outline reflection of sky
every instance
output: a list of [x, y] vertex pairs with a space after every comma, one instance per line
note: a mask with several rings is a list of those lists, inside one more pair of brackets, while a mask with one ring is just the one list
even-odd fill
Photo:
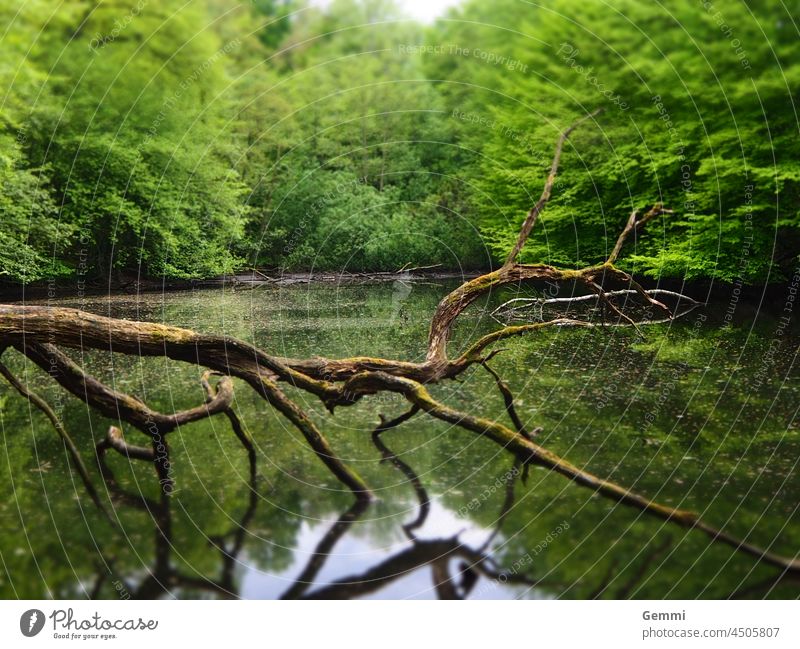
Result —
[[[396, 0], [397, 4], [410, 16], [420, 21], [427, 22], [431, 22], [436, 18], [444, 14], [447, 9], [460, 3], [460, 0]], [[331, 0], [311, 0], [310, 4], [321, 6], [326, 6], [330, 4]]]
[[[342, 578], [361, 574], [410, 546], [400, 532], [397, 542], [388, 544], [370, 543], [368, 531], [357, 522], [337, 543], [308, 592]], [[292, 566], [278, 574], [265, 573], [247, 566], [241, 582], [240, 596], [245, 599], [273, 599], [279, 597], [302, 571], [322, 536], [334, 522], [327, 524], [303, 525], [298, 536]], [[451, 536], [459, 532], [460, 540], [474, 548], [480, 546], [490, 533], [442, 506], [433, 498], [427, 523], [414, 533], [421, 539], [433, 539]], [[423, 566], [364, 597], [366, 599], [436, 599], [430, 567]], [[469, 599], [512, 599], [524, 588], [503, 586], [481, 576]], [[248, 564], [246, 553], [241, 558], [242, 564]], [[535, 591], [526, 596], [542, 596]], [[457, 558], [451, 565], [451, 570], [456, 567]], [[363, 516], [368, 519], [369, 511]]]

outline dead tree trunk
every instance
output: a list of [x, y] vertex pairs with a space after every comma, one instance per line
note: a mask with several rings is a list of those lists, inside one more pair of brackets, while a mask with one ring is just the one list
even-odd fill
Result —
[[[579, 120], [560, 135], [542, 196], [525, 218], [515, 245], [502, 267], [463, 284], [442, 299], [432, 317], [425, 361], [420, 363], [372, 357], [292, 359], [277, 357], [235, 338], [203, 334], [165, 325], [108, 318], [68, 308], [0, 305], [0, 355], [10, 347], [29, 358], [72, 394], [105, 415], [123, 420], [150, 438], [150, 448], [129, 445], [120, 429], [113, 426], [97, 451], [113, 450], [136, 460], [152, 462], [162, 485], [171, 485], [164, 463], [170, 461], [166, 436], [178, 426], [223, 413], [230, 418], [235, 432], [251, 457], [254, 449], [231, 410], [234, 377], [243, 380], [299, 430], [320, 460], [360, 501], [370, 500], [371, 492], [361, 477], [337, 457], [330, 444], [308, 415], [282, 391], [281, 384], [293, 386], [319, 398], [331, 412], [386, 390], [403, 395], [413, 409], [494, 441], [515, 455], [524, 466], [538, 466], [559, 474], [580, 486], [674, 524], [697, 530], [718, 541], [785, 571], [800, 572], [800, 560], [783, 557], [736, 538], [699, 519], [696, 514], [662, 505], [609, 480], [593, 475], [537, 444], [515, 414], [510, 388], [492, 370], [514, 428], [452, 408], [435, 400], [425, 386], [457, 377], [475, 364], [488, 368], [487, 361], [497, 351], [487, 351], [495, 342], [548, 327], [595, 327], [594, 323], [565, 318], [501, 328], [477, 340], [457, 358], [449, 358], [446, 347], [455, 321], [476, 299], [499, 287], [535, 280], [577, 283], [585, 287], [622, 323], [636, 328], [635, 322], [612, 302], [605, 285], [622, 285], [669, 320], [671, 311], [615, 264], [629, 236], [638, 232], [649, 220], [672, 212], [657, 203], [643, 214], [632, 211], [609, 257], [601, 263], [581, 269], [561, 269], [541, 264], [521, 264], [516, 261], [550, 196], [564, 143], [576, 126], [594, 117], [598, 111]], [[176, 361], [198, 364], [222, 376], [213, 390], [208, 382], [209, 372], [202, 379], [208, 395], [206, 403], [185, 411], [169, 414], [155, 412], [137, 397], [116, 391], [86, 373], [58, 348], [88, 348], [141, 356], [165, 356]], [[42, 399], [24, 389], [5, 367], [2, 374], [34, 405], [46, 412], [65, 441], [69, 439]], [[76, 466], [82, 466], [76, 447], [71, 446]], [[409, 417], [401, 417], [382, 428], [397, 425]]]

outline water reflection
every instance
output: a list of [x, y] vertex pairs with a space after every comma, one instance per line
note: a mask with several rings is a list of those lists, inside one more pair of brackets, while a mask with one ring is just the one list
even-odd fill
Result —
[[[52, 403], [83, 454], [103, 502], [117, 521], [113, 526], [97, 512], [48, 421], [12, 392], [0, 390], [4, 458], [0, 462], [0, 594], [5, 597], [458, 597], [481, 598], [542, 597], [798, 597], [799, 583], [690, 531], [669, 527], [575, 487], [546, 471], [532, 468], [528, 477], [496, 446], [418, 415], [374, 435], [378, 412], [400, 410], [401, 399], [367, 400], [333, 419], [313, 400], [302, 404], [328, 433], [336, 450], [359, 470], [381, 500], [356, 507], [292, 431], [244, 386], [235, 387], [236, 411], [254, 446], [248, 451], [225, 418], [194, 423], [171, 434], [177, 493], [165, 499], [150, 466], [112, 453], [97, 467], [89, 460], [112, 422], [60, 393], [45, 374], [19, 360], [13, 370]], [[797, 402], [800, 397], [796, 330], [788, 331], [765, 365], [777, 324], [765, 313], [722, 329], [711, 308], [700, 317], [648, 330], [646, 341], [618, 328], [599, 332], [556, 331], [510, 344], [492, 363], [517, 397], [517, 415], [530, 430], [542, 425], [539, 442], [579, 464], [672, 505], [704, 512], [704, 518], [739, 537], [792, 557], [800, 547]], [[222, 331], [289, 356], [374, 354], [410, 359], [424, 351], [424, 324], [446, 288], [414, 286], [392, 327], [375, 326], [392, 314], [391, 286], [307, 287], [264, 293], [202, 292], [111, 299], [75, 306], [117, 316], [161, 321], [206, 331]], [[90, 372], [166, 413], [195, 406], [203, 396], [197, 367], [97, 353], [74, 356]], [[506, 422], [509, 414], [492, 376], [478, 367], [461, 382], [436, 386], [436, 397], [463, 411], [477, 411]], [[478, 308], [456, 333], [455, 346], [493, 327]]]
[[372, 440], [385, 462], [389, 462], [408, 480], [418, 500], [418, 512], [413, 521], [403, 524], [402, 528], [412, 545], [360, 573], [341, 578], [330, 584], [314, 589], [311, 584], [337, 541], [346, 533], [350, 523], [366, 509], [367, 505], [356, 505], [341, 518], [322, 539], [308, 565], [284, 598], [334, 599], [349, 599], [371, 594], [416, 571], [429, 570], [431, 582], [438, 599], [463, 599], [469, 596], [481, 577], [499, 582], [535, 586], [536, 582], [522, 574], [506, 573], [494, 563], [487, 551], [514, 500], [514, 485], [519, 474], [519, 462], [515, 462], [516, 469], [506, 481], [503, 508], [493, 529], [484, 543], [477, 547], [461, 540], [459, 534], [443, 538], [419, 538], [416, 533], [425, 525], [431, 510], [431, 501], [421, 480], [412, 467], [393, 453], [380, 436], [385, 430], [411, 418], [417, 411], [413, 409], [390, 423], [385, 423], [373, 433]]
[[[546, 596], [546, 591], [533, 591], [538, 587], [567, 588], [552, 575], [544, 579], [534, 577], [536, 551], [517, 557], [506, 570], [493, 557], [493, 543], [502, 537], [503, 524], [515, 504], [515, 488], [528, 477], [518, 459], [493, 484], [502, 484], [503, 498], [490, 529], [467, 535], [463, 530], [447, 536], [421, 536], [432, 510], [432, 501], [420, 477], [411, 465], [394, 453], [383, 438], [383, 432], [413, 418], [415, 409], [389, 422], [383, 421], [370, 438], [381, 455], [381, 461], [394, 467], [412, 489], [417, 502], [414, 519], [399, 524], [408, 542], [384, 559], [355, 573], [329, 580], [319, 578], [329, 560], [336, 557], [336, 548], [374, 504], [358, 499], [322, 534], [294, 580], [280, 595], [280, 599], [351, 599], [377, 595], [397, 582], [412, 578], [420, 592], [428, 591], [440, 599], [466, 599], [472, 595], [485, 596], [500, 588], [519, 587], [515, 592]], [[121, 488], [101, 453], [100, 459], [103, 476], [116, 507], [128, 507], [147, 512], [151, 519], [154, 543], [154, 562], [146, 576], [133, 575], [115, 582], [117, 592], [136, 599], [149, 599], [206, 593], [219, 598], [237, 598], [242, 596], [236, 569], [248, 563], [244, 552], [250, 525], [261, 502], [258, 493], [258, 472], [255, 453], [248, 452], [247, 507], [228, 532], [207, 537], [212, 551], [217, 554], [216, 569], [205, 575], [187, 575], [174, 565], [173, 559], [172, 510], [174, 501], [170, 490], [162, 490], [157, 501]], [[646, 548], [633, 571], [621, 582], [614, 581], [626, 557], [614, 556], [605, 572], [584, 596], [590, 599], [605, 597], [628, 598], [647, 579], [649, 570], [675, 548], [672, 535], [666, 533], [658, 543]], [[734, 598], [763, 597], [780, 584], [797, 582], [797, 576], [778, 574], [735, 590], [729, 595]], [[105, 572], [99, 571], [94, 583], [90, 597], [101, 597]], [[474, 499], [461, 508], [460, 514], [469, 509]]]
[[[197, 576], [187, 575], [174, 565], [173, 556], [175, 550], [173, 534], [173, 489], [160, 488], [157, 500], [150, 498], [140, 493], [130, 492], [120, 486], [106, 460], [105, 447], [101, 445], [98, 458], [102, 476], [116, 509], [128, 507], [147, 513], [151, 520], [153, 532], [154, 560], [148, 574], [136, 582], [136, 575], [118, 577], [113, 584], [116, 591], [134, 599], [154, 599], [182, 591], [204, 591], [223, 598], [237, 597], [237, 588], [235, 584], [235, 569], [244, 545], [246, 533], [259, 505], [258, 493], [256, 455], [246, 444], [249, 470], [247, 507], [241, 517], [228, 533], [208, 537], [209, 542], [220, 557], [217, 575]], [[90, 597], [95, 598], [100, 596], [107, 571], [101, 571], [96, 578]], [[113, 559], [106, 558], [105, 564], [113, 567]], [[146, 462], [152, 458], [142, 457]]]
[[[351, 599], [373, 594], [419, 571], [428, 571], [434, 594], [440, 599], [464, 599], [472, 593], [481, 578], [505, 585], [537, 586], [537, 581], [521, 572], [503, 570], [491, 557], [489, 550], [514, 502], [514, 487], [521, 474], [521, 463], [516, 459], [512, 469], [504, 474], [504, 498], [494, 526], [480, 545], [463, 540], [461, 533], [439, 538], [420, 538], [416, 533], [424, 527], [431, 512], [431, 500], [418, 474], [387, 446], [381, 435], [389, 426], [382, 426], [373, 432], [372, 441], [386, 463], [393, 465], [411, 486], [418, 501], [417, 513], [413, 520], [400, 526], [410, 543], [373, 566], [358, 573], [320, 584], [316, 580], [339, 543], [371, 506], [370, 501], [356, 500], [322, 535], [305, 565], [290, 586], [281, 594], [280, 599]], [[248, 453], [249, 474], [247, 508], [228, 533], [207, 537], [219, 556], [217, 571], [201, 576], [187, 575], [175, 566], [174, 556], [172, 489], [162, 490], [157, 500], [122, 489], [102, 452], [99, 456], [101, 472], [117, 509], [127, 507], [147, 512], [152, 521], [155, 561], [146, 576], [120, 578], [113, 585], [118, 592], [136, 599], [152, 599], [179, 594], [205, 592], [221, 598], [235, 598], [241, 595], [236, 580], [236, 568], [240, 564], [247, 534], [260, 502], [258, 495], [258, 473], [255, 453]], [[106, 572], [99, 571], [89, 596], [94, 598], [102, 596]], [[391, 422], [391, 427], [411, 418], [415, 410]], [[113, 559], [107, 558], [106, 563], [113, 566]]]

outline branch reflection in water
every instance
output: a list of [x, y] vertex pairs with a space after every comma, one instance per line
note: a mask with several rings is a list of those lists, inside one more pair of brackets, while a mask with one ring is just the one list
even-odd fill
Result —
[[[384, 421], [372, 434], [372, 440], [385, 462], [395, 467], [412, 487], [418, 503], [417, 514], [413, 521], [400, 525], [410, 544], [376, 565], [358, 574], [347, 576], [326, 584], [316, 585], [317, 578], [340, 541], [374, 503], [357, 499], [321, 537], [307, 562], [288, 589], [282, 594], [281, 599], [347, 599], [370, 595], [418, 570], [429, 569], [435, 594], [442, 599], [463, 599], [470, 595], [481, 577], [498, 583], [534, 587], [539, 581], [522, 573], [503, 571], [490, 555], [490, 546], [500, 533], [503, 521], [514, 504], [514, 487], [520, 475], [519, 460], [514, 460], [515, 470], [505, 473], [505, 496], [494, 526], [482, 544], [475, 545], [461, 540], [459, 533], [443, 538], [421, 538], [416, 533], [424, 527], [431, 509], [431, 500], [420, 478], [411, 466], [402, 460], [388, 447], [380, 434], [412, 418], [419, 409], [413, 409], [392, 421]], [[106, 460], [107, 444], [100, 444], [98, 458], [105, 483], [116, 507], [134, 508], [148, 513], [153, 523], [154, 562], [148, 573], [142, 576], [131, 575], [114, 581], [115, 590], [137, 600], [174, 596], [181, 590], [206, 592], [220, 598], [238, 598], [240, 594], [236, 581], [236, 570], [249, 533], [249, 528], [260, 502], [256, 456], [245, 435], [240, 435], [248, 452], [248, 504], [235, 526], [226, 534], [209, 537], [212, 547], [219, 555], [219, 572], [215, 575], [189, 575], [175, 567], [173, 559], [176, 552], [172, 531], [172, 511], [174, 499], [171, 489], [161, 489], [157, 500], [121, 488]], [[109, 570], [99, 570], [90, 593], [92, 597], [100, 597], [102, 589], [109, 579]], [[114, 556], [104, 556], [105, 563], [113, 568]], [[130, 457], [138, 460], [135, 447], [129, 447]]]
[[[528, 478], [520, 460], [515, 459], [510, 469], [496, 479], [503, 486], [504, 496], [493, 525], [481, 543], [466, 541], [460, 531], [445, 537], [426, 537], [421, 534], [430, 514], [432, 500], [414, 467], [394, 453], [383, 437], [384, 433], [412, 419], [420, 410], [415, 407], [390, 421], [381, 416], [381, 424], [372, 432], [372, 441], [385, 463], [395, 468], [412, 489], [416, 500], [416, 514], [412, 521], [400, 525], [408, 544], [366, 570], [327, 582], [317, 583], [329, 559], [336, 556], [336, 547], [375, 502], [358, 499], [322, 534], [308, 559], [291, 584], [281, 595], [281, 599], [348, 599], [369, 596], [416, 572], [428, 570], [433, 593], [440, 599], [463, 599], [488, 595], [501, 586], [517, 586], [522, 595], [539, 586], [562, 590], [567, 586], [556, 581], [549, 572], [536, 577], [538, 547], [515, 559], [508, 568], [501, 567], [493, 555], [493, 544], [502, 542], [503, 523], [514, 507], [516, 486]], [[241, 597], [236, 568], [246, 568], [246, 560], [242, 556], [248, 536], [253, 538], [249, 528], [260, 502], [255, 449], [232, 410], [229, 416], [248, 457], [247, 507], [230, 532], [210, 537], [210, 552], [218, 553], [218, 572], [214, 575], [190, 575], [176, 567], [173, 558], [176, 553], [172, 532], [173, 489], [161, 489], [157, 500], [121, 489], [106, 461], [107, 443], [100, 443], [98, 455], [102, 475], [116, 507], [129, 507], [148, 512], [153, 524], [154, 562], [147, 574], [117, 579], [113, 585], [118, 593], [138, 599], [178, 596], [181, 591], [204, 592], [216, 597], [229, 599]], [[621, 557], [614, 559], [600, 581], [588, 591], [588, 598], [612, 597], [619, 599], [635, 596], [636, 588], [647, 576], [648, 570], [666, 555], [674, 545], [672, 537], [668, 536], [658, 544], [646, 549], [637, 567], [623, 583], [614, 583]], [[784, 573], [737, 589], [730, 596], [736, 598], [763, 596], [778, 584], [792, 579], [792, 574]], [[101, 569], [89, 594], [100, 598], [103, 587], [109, 579], [109, 570]], [[129, 457], [139, 459], [136, 447], [127, 447]], [[105, 556], [106, 565], [114, 567], [114, 556]], [[118, 439], [120, 453], [124, 440]]]

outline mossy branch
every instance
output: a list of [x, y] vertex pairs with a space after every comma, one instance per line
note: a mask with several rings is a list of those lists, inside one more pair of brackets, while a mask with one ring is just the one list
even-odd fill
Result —
[[[517, 258], [551, 194], [564, 143], [575, 127], [599, 113], [594, 111], [571, 126], [559, 137], [550, 171], [541, 197], [528, 213], [516, 243], [503, 267], [462, 284], [442, 299], [432, 316], [425, 360], [421, 363], [372, 357], [290, 359], [274, 356], [252, 345], [227, 336], [214, 336], [165, 325], [108, 318], [73, 309], [0, 304], [0, 346], [13, 346], [48, 373], [68, 391], [103, 414], [124, 421], [152, 437], [155, 430], [162, 437], [177, 427], [224, 412], [254, 467], [256, 454], [253, 442], [232, 409], [233, 377], [243, 380], [298, 429], [316, 455], [342, 484], [352, 491], [358, 503], [368, 502], [372, 494], [361, 477], [341, 461], [310, 416], [284, 393], [281, 383], [318, 397], [331, 412], [370, 395], [388, 391], [402, 394], [413, 407], [406, 415], [382, 424], [374, 433], [377, 442], [381, 433], [420, 412], [487, 438], [513, 453], [518, 462], [548, 469], [597, 494], [666, 521], [703, 532], [713, 539], [784, 571], [800, 573], [800, 563], [747, 543], [699, 519], [695, 513], [662, 505], [638, 493], [582, 469], [536, 443], [516, 412], [512, 390], [486, 362], [485, 350], [498, 341], [552, 327], [570, 326], [596, 328], [596, 323], [567, 318], [503, 328], [482, 337], [452, 361], [447, 356], [447, 343], [457, 317], [479, 298], [499, 288], [538, 280], [584, 286], [624, 324], [636, 326], [632, 318], [614, 304], [605, 283], [623, 283], [649, 305], [672, 317], [670, 310], [615, 264], [626, 241], [656, 216], [672, 213], [658, 202], [641, 217], [633, 211], [608, 258], [602, 263], [581, 269], [561, 269], [542, 264], [518, 264]], [[87, 374], [58, 348], [102, 349], [137, 356], [159, 356], [207, 368], [201, 380], [206, 393], [205, 404], [170, 415], [154, 411], [136, 397], [115, 391]], [[516, 431], [489, 419], [454, 409], [432, 398], [425, 385], [457, 377], [478, 362], [492, 374]], [[133, 459], [155, 460], [150, 449], [128, 445], [120, 429], [112, 427], [101, 449], [111, 448]], [[47, 413], [68, 448], [75, 448], [51, 410], [0, 365], [0, 371], [22, 395]], [[463, 551], [456, 539], [430, 549], [438, 558]], [[398, 566], [386, 564], [371, 575], [377, 583]], [[158, 523], [162, 538], [169, 539], [169, 519]], [[288, 595], [303, 596], [306, 588], [298, 584]], [[208, 380], [212, 373], [222, 376], [214, 389]], [[334, 595], [335, 587], [308, 596]], [[441, 587], [446, 589], [447, 575], [442, 572]], [[160, 479], [164, 470], [155, 462]], [[412, 557], [399, 558], [399, 566]]]

